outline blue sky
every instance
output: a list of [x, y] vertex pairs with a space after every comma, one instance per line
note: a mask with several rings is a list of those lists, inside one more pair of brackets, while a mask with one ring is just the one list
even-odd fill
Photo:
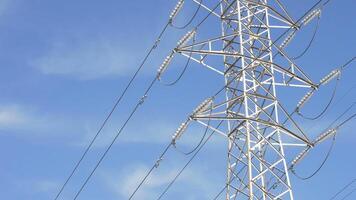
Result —
[[[46, 1], [34, 0], [0, 0], [0, 159], [0, 199], [30, 199], [36, 200], [53, 199], [56, 193], [110, 108], [165, 23], [171, 9], [177, 2], [158, 0], [151, 1], [77, 0]], [[154, 87], [148, 99], [128, 125], [79, 199], [125, 199], [168, 142], [178, 126], [199, 103], [222, 86], [223, 80], [197, 64], [192, 64], [180, 82], [175, 87], [168, 87], [158, 84]], [[355, 0], [341, 0], [331, 2], [323, 11], [317, 38], [310, 51], [298, 63], [315, 81], [356, 54]], [[356, 122], [352, 121], [341, 130], [329, 161], [319, 174], [309, 181], [302, 181], [292, 176], [296, 199], [328, 199], [349, 181], [356, 178], [355, 135]], [[139, 98], [165, 56], [187, 30], [169, 29], [164, 36], [160, 47], [156, 50], [115, 114], [76, 175], [63, 194], [62, 199], [72, 199], [76, 190]], [[210, 199], [224, 185], [226, 161], [226, 146], [225, 139], [215, 136], [167, 195], [165, 199]], [[314, 135], [325, 127], [339, 114], [356, 100], [356, 88], [349, 90], [356, 85], [354, 77], [356, 67], [354, 63], [342, 76], [336, 98], [339, 102], [320, 120], [316, 122], [298, 120], [307, 132]], [[136, 199], [154, 199], [188, 158], [170, 150], [166, 159], [139, 193]], [[298, 169], [301, 174], [308, 174], [318, 167], [328, 149], [329, 141], [314, 150]], [[329, 86], [319, 92], [306, 108], [309, 114], [318, 113], [327, 102], [333, 87]], [[306, 28], [286, 51], [293, 56], [305, 46], [312, 33], [312, 28]], [[304, 0], [285, 4], [295, 19], [311, 5], [311, 1]], [[187, 133], [181, 144], [187, 150], [196, 143], [203, 129], [198, 127]], [[183, 24], [194, 12], [193, 4], [189, 2], [176, 22]], [[181, 68], [178, 60], [165, 78], [174, 80]], [[197, 18], [202, 18], [206, 12], [202, 10]], [[355, 107], [349, 114], [356, 112]], [[356, 198], [356, 194], [348, 199]]]

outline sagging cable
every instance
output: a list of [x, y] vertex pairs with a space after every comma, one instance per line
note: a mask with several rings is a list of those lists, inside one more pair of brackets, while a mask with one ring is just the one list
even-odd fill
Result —
[[183, 36], [177, 43], [177, 48], [181, 47], [187, 44], [196, 34], [196, 29], [194, 29], [190, 31]]
[[319, 85], [324, 85], [328, 83], [334, 79], [337, 78], [339, 78], [341, 74], [341, 70], [339, 69], [335, 69], [323, 78], [320, 80]]
[[170, 16], [169, 16], [171, 24], [172, 23], [174, 19], [178, 14], [181, 10], [183, 6], [185, 1], [183, 0], [179, 0], [174, 8], [171, 12]]
[[165, 59], [161, 65], [158, 70], [157, 76], [158, 80], [166, 70], [171, 62], [174, 56], [175, 51], [172, 51]]
[[317, 9], [316, 9], [311, 12], [304, 18], [303, 19], [301, 22], [301, 24], [305, 25], [304, 26], [308, 24], [316, 17], [320, 17], [321, 13], [321, 9], [319, 8]]

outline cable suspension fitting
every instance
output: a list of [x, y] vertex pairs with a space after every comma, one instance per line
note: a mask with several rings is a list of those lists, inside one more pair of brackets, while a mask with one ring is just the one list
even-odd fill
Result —
[[306, 102], [310, 100], [310, 99], [314, 93], [315, 90], [312, 90], [310, 91], [304, 96], [303, 97], [298, 103], [296, 109], [298, 111], [304, 106]]
[[341, 74], [341, 70], [339, 69], [335, 69], [323, 78], [320, 81], [319, 85], [324, 85], [328, 83], [332, 80], [336, 78], [339, 78]]
[[[157, 77], [159, 80], [162, 75], [167, 69], [173, 58], [176, 52], [175, 48], [174, 50], [172, 50], [170, 54], [166, 57], [161, 65], [158, 70]], [[177, 42], [177, 46], [176, 49], [180, 47], [185, 45], [194, 37], [196, 33], [196, 29], [193, 29], [186, 34]]]
[[208, 110], [210, 107], [211, 109], [211, 106], [213, 102], [213, 97], [211, 97], [205, 100], [199, 105], [196, 108], [193, 112], [192, 115], [192, 117], [196, 116], [198, 114]]
[[315, 139], [314, 144], [316, 144], [320, 143], [329, 138], [335, 135], [336, 135], [337, 131], [337, 128], [332, 128], [334, 129], [330, 129], [320, 135]]
[[319, 8], [317, 9], [316, 9], [309, 13], [301, 22], [304, 26], [308, 24], [316, 17], [320, 17], [321, 13], [321, 9]]
[[180, 138], [187, 128], [191, 120], [189, 119], [187, 120], [181, 124], [175, 133], [172, 137], [172, 144], [174, 144], [175, 145], [177, 140]]
[[158, 70], [157, 77], [157, 79], [160, 79], [161, 75], [165, 72], [172, 60], [174, 56], [175, 51], [172, 51], [165, 59], [161, 65]]
[[291, 167], [289, 168], [293, 169], [295, 165], [299, 163], [307, 154], [310, 150], [312, 148], [309, 146], [306, 148], [301, 152], [297, 155], [291, 163]]
[[196, 29], [194, 29], [190, 31], [179, 40], [177, 44], [177, 48], [178, 48], [187, 44], [196, 34]]
[[172, 23], [174, 19], [178, 14], [182, 8], [184, 4], [185, 1], [183, 0], [179, 0], [174, 8], [171, 13], [169, 17], [170, 21], [170, 23]]
[[294, 31], [290, 33], [283, 41], [279, 47], [280, 49], [284, 49], [292, 40], [296, 34], [297, 30], [292, 30]]
[[172, 144], [176, 144], [176, 141], [180, 138], [187, 128], [190, 123], [196, 115], [203, 112], [207, 110], [209, 110], [209, 108], [211, 108], [213, 101], [213, 97], [211, 97], [205, 100], [199, 105], [196, 108], [187, 120], [181, 124], [175, 133], [172, 137]]

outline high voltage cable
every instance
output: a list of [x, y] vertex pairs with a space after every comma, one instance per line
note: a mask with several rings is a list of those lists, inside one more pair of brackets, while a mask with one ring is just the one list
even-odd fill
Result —
[[[136, 111], [139, 106], [143, 103], [144, 99], [142, 99], [136, 106], [132, 112], [129, 117], [119, 131], [112, 142], [104, 153], [99, 161], [89, 176], [84, 183], [81, 188], [76, 195], [75, 199], [77, 198], [89, 180], [108, 152], [122, 131], [133, 115]], [[65, 183], [63, 187], [64, 188], [67, 183], [80, 164], [80, 163], [85, 156], [87, 152], [91, 147], [95, 140], [97, 136], [96, 136], [89, 146], [88, 150], [86, 150], [82, 157], [83, 157], [78, 163], [73, 172]], [[150, 54], [156, 48], [159, 41], [158, 39], [155, 44], [152, 48], [149, 53], [144, 60], [143, 64], [140, 67], [138, 71], [140, 71], [140, 70]], [[156, 77], [152, 82], [148, 89], [146, 91], [144, 97], [146, 97], [148, 93], [156, 81], [157, 79]], [[208, 17], [219, 5], [222, 2], [218, 2], [220, 3], [210, 12], [206, 18], [204, 18], [202, 22], [197, 25], [200, 26]], [[133, 78], [131, 82], [130, 80], [128, 87], [124, 90], [124, 94], [131, 84], [133, 80], [136, 76], [138, 72], [136, 72]], [[169, 23], [168, 23], [162, 32], [160, 36], [161, 37], [165, 31]], [[116, 107], [118, 103], [116, 103], [113, 110], [115, 110]], [[58, 196], [59, 196], [63, 189], [61, 189]], [[112, 113], [111, 112], [108, 118], [110, 118], [110, 117]], [[104, 123], [104, 127], [105, 126], [107, 119]], [[121, 97], [119, 101], [118, 102], [120, 101], [122, 97]], [[101, 130], [100, 130], [98, 134], [99, 134]], [[201, 149], [200, 147], [199, 150]], [[58, 198], [57, 196], [56, 199]]]
[[312, 120], [316, 120], [325, 114], [330, 107], [336, 95], [337, 90], [339, 83], [340, 79], [338, 78], [336, 81], [335, 85], [333, 89], [333, 91], [329, 100], [327, 104], [321, 112], [315, 116], [307, 116], [298, 111], [297, 112], [298, 115], [305, 119]]
[[55, 200], [60, 196], [66, 186], [77, 170], [83, 160], [86, 156], [89, 151], [105, 126], [115, 110], [117, 109], [118, 105], [121, 101], [141, 70], [149, 57], [152, 53], [157, 47], [163, 35], [167, 29], [170, 22], [168, 22], [164, 27], [160, 33], [154, 44], [150, 49], [137, 69], [126, 86], [125, 88], [116, 101], [113, 107], [103, 122], [95, 135], [92, 139], [82, 155], [69, 175], [60, 189], [55, 198]]
[[[200, 150], [210, 138], [211, 136], [215, 131], [213, 131], [206, 141], [203, 143], [204, 140], [208, 130], [208, 126], [206, 128], [203, 135], [197, 146], [192, 150], [188, 152], [182, 152], [177, 149], [180, 152], [186, 155], [190, 155], [192, 153], [196, 152], [193, 156], [186, 164], [182, 169], [172, 181], [165, 190], [160, 196], [159, 199], [165, 194], [177, 179], [185, 169], [195, 157]], [[145, 181], [152, 172], [156, 165], [154, 165], [148, 172], [130, 197], [129, 200], [132, 199], [132, 198]], [[221, 3], [221, 0], [209, 13], [195, 28], [196, 29], [213, 13], [218, 7]], [[186, 70], [190, 60], [190, 56], [187, 61], [182, 73], [180, 75], [177, 80], [169, 84], [164, 84], [167, 85], [172, 85], [179, 81], [180, 79], [183, 75]], [[166, 153], [167, 149], [166, 149], [160, 158], [162, 158], [165, 153]], [[195, 36], [193, 39], [193, 44], [195, 41]], [[209, 120], [208, 125], [209, 127], [210, 121], [210, 120]], [[172, 143], [168, 146], [168, 148], [170, 147]], [[221, 124], [221, 122], [218, 126], [218, 128]]]
[[[352, 90], [356, 88], [356, 84], [354, 85], [347, 90], [334, 104], [334, 106], [338, 105]], [[310, 130], [316, 126], [317, 124], [318, 123], [314, 123], [306, 129]], [[324, 114], [322, 118], [317, 119], [319, 120], [317, 121], [319, 121], [324, 117], [327, 116], [325, 115]], [[355, 104], [355, 102], [351, 105], [351, 106]], [[328, 112], [331, 110], [326, 111]]]
[[[313, 117], [306, 116], [299, 112], [300, 111], [296, 112], [302, 117], [309, 120], [315, 120], [319, 118], [323, 115], [324, 115], [331, 105], [336, 95], [337, 88], [340, 80], [340, 78], [338, 77], [330, 99], [326, 106], [322, 111], [322, 112], [317, 115]], [[339, 68], [341, 72], [346, 69], [347, 65], [348, 66], [354, 61], [355, 57], [354, 57], [350, 59], [344, 64], [340, 67]]]
[[142, 185], [150, 175], [153, 171], [156, 167], [157, 168], [160, 162], [163, 158], [164, 156], [168, 151], [172, 145], [172, 142], [170, 142], [161, 154], [159, 158], [152, 167], [141, 181], [137, 187], [135, 188], [134, 192], [130, 195], [129, 200], [131, 200], [136, 193], [140, 188]]
[[[193, 155], [184, 166], [177, 174], [169, 184], [160, 195], [156, 200], [160, 200], [168, 191], [173, 185], [179, 177], [185, 170], [188, 166], [194, 159], [197, 155], [210, 139], [213, 135], [215, 132], [215, 130], [213, 130], [210, 134], [204, 141], [202, 144]], [[216, 128], [220, 127], [223, 121], [221, 121]]]
[[344, 200], [351, 196], [355, 191], [356, 193], [356, 188], [354, 189], [344, 196], [341, 200]]
[[332, 200], [336, 199], [336, 197], [344, 191], [355, 182], [356, 182], [356, 179], [354, 179], [352, 180], [348, 183], [340, 190], [332, 197], [328, 200]]
[[[174, 145], [172, 140], [169, 144], [161, 154], [157, 161], [155, 163], [147, 173], [136, 188], [135, 188], [134, 192], [130, 195], [129, 200], [131, 200], [133, 197], [141, 187], [143, 184], [151, 174], [156, 167], [157, 169], [160, 163], [163, 159], [164, 156], [172, 145]], [[207, 127], [204, 132], [204, 134], [201, 140], [197, 146], [191, 151], [184, 155], [188, 155], [192, 153], [197, 150], [198, 150], [199, 147], [201, 147], [201, 145], [207, 133], [208, 127]], [[219, 123], [218, 128], [220, 125]]]
[[74, 198], [74, 200], [78, 198], [78, 197], [81, 193], [86, 185], [89, 181], [107, 154], [112, 147], [115, 142], [133, 116], [139, 107], [144, 103], [145, 99], [156, 81], [158, 80], [156, 76], [152, 81], [148, 88], [146, 90], [143, 96], [140, 100], [136, 105], [132, 111], [129, 116], [119, 130], [114, 138], [111, 142], [110, 144], [102, 155], [97, 163], [91, 172], [82, 185], [79, 190], [76, 194]]
[[199, 4], [195, 12], [188, 22], [186, 24], [182, 26], [177, 26], [172, 23], [171, 22], [171, 26], [177, 29], [184, 29], [188, 27], [193, 21], [196, 17], [199, 12], [199, 11], [201, 8], [201, 6], [203, 2], [203, 0], [200, 0]]
[[332, 142], [324, 159], [318, 168], [311, 174], [307, 176], [302, 176], [297, 173], [296, 172], [294, 169], [295, 168], [291, 168], [290, 170], [294, 176], [295, 175], [298, 179], [305, 180], [307, 180], [313, 177], [320, 172], [322, 168], [323, 168], [330, 156], [335, 144], [336, 139], [336, 135], [334, 135], [332, 141]]
[[[146, 90], [140, 101], [138, 102], [132, 111], [127, 119], [121, 127], [116, 135], [110, 144], [102, 155], [97, 163], [76, 194], [74, 198], [74, 200], [78, 198], [78, 197], [81, 193], [86, 185], [89, 181], [107, 154], [123, 130], [136, 112], [138, 108], [142, 105], [149, 92], [155, 83], [158, 79], [158, 76], [155, 76], [148, 88]], [[219, 1], [219, 2], [215, 8], [215, 9], [211, 10], [208, 14], [196, 27], [197, 28], [208, 18], [221, 3], [221, 1]], [[169, 24], [173, 22], [172, 21], [171, 18], [164, 28], [159, 37], [159, 38], [162, 37]], [[157, 41], [159, 42], [159, 40], [157, 40], [155, 44], [150, 52], [152, 52], [154, 48], [155, 49], [157, 45]], [[148, 55], [146, 59], [144, 60], [146, 61], [149, 55]], [[139, 68], [140, 69], [143, 67]]]
[[308, 52], [312, 45], [316, 37], [319, 27], [320, 23], [319, 25], [320, 21], [320, 15], [317, 20], [317, 24], [315, 25], [315, 29], [314, 29], [312, 37], [309, 42], [305, 49], [298, 55], [294, 57], [291, 58], [294, 60], [296, 60], [301, 58]]
[[[302, 180], [306, 180], [311, 178], [313, 177], [323, 168], [330, 156], [332, 151], [335, 144], [336, 137], [336, 133], [333, 137], [332, 142], [326, 155], [324, 159], [320, 165], [311, 175], [304, 177], [300, 175], [297, 174], [293, 168], [291, 168], [291, 172], [298, 178]], [[326, 130], [332, 128], [332, 126], [346, 114], [353, 108], [356, 103], [356, 102], [354, 102], [340, 115], [326, 128]], [[338, 128], [342, 126], [353, 118], [354, 118], [356, 114], [352, 115], [352, 116], [345, 120], [336, 127]]]
[[[190, 52], [189, 59], [188, 57], [185, 65], [181, 73], [180, 74], [176, 79], [176, 80], [173, 81], [169, 83], [163, 83], [163, 85], [168, 86], [172, 86], [179, 82], [181, 78], [182, 78], [186, 71], [189, 66], [191, 60], [192, 52]], [[193, 38], [193, 45], [195, 42], [195, 35]], [[191, 49], [193, 50], [194, 48], [192, 45]]]

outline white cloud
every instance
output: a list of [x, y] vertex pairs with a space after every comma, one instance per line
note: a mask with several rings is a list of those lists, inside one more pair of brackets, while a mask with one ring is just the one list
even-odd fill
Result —
[[10, 105], [0, 105], [0, 134], [6, 134], [10, 133], [20, 135], [27, 135], [45, 137], [57, 135], [63, 136], [68, 135], [74, 131], [74, 127], [72, 122], [57, 116], [50, 114], [45, 114], [33, 108], [28, 106], [24, 106], [16, 104], [12, 104]]
[[[173, 135], [179, 126], [179, 123], [168, 122], [164, 119], [158, 120], [160, 119], [152, 121], [146, 120], [145, 124], [141, 124], [140, 126], [128, 125], [123, 131], [120, 136], [118, 140], [123, 143], [142, 144], [146, 144], [159, 145], [166, 144], [171, 141]], [[180, 147], [182, 147], [185, 149], [189, 149], [194, 146], [198, 144], [204, 134], [205, 128], [199, 124], [195, 123], [196, 126], [189, 127], [176, 144]], [[108, 127], [104, 128], [102, 133], [95, 143], [95, 147], [106, 147], [112, 140], [117, 133], [120, 127], [115, 127], [111, 124], [109, 124]], [[86, 132], [84, 136], [83, 140], [74, 145], [82, 146], [86, 146], [92, 138], [96, 132], [98, 127], [94, 127], [89, 124], [85, 127]], [[221, 136], [216, 134], [210, 142], [215, 144], [213, 145], [209, 145], [209, 147], [215, 147], [220, 148], [226, 139]], [[212, 132], [209, 129], [205, 137], [205, 138]]]
[[32, 108], [28, 107], [21, 106], [16, 104], [12, 104], [10, 105], [0, 105], [0, 129], [5, 130], [33, 130], [46, 127], [48, 125], [47, 121], [44, 116], [41, 116], [35, 112]]
[[47, 180], [39, 180], [41, 181], [37, 181], [32, 185], [34, 185], [34, 189], [39, 192], [43, 193], [44, 192], [48, 193], [52, 193], [58, 189], [60, 185], [58, 182]]
[[27, 114], [22, 111], [19, 107], [19, 106], [14, 105], [11, 105], [7, 106], [1, 106], [0, 109], [0, 127], [18, 126], [26, 123], [30, 120]]
[[[185, 199], [197, 199], [193, 197], [197, 195], [200, 197], [205, 196], [205, 198], [211, 197], [217, 188], [215, 183], [208, 180], [205, 174], [209, 172], [203, 167], [198, 168], [190, 167], [185, 170], [177, 180], [172, 188], [176, 191], [186, 191], [186, 194], [180, 193], [180, 196]], [[113, 173], [107, 174], [102, 174], [107, 185], [116, 193], [121, 197], [128, 198], [141, 181], [148, 171], [150, 169], [146, 166], [141, 164], [126, 166], [126, 169], [121, 171], [119, 175], [112, 177]], [[173, 163], [165, 163], [171, 166], [170, 167], [161, 169], [160, 167], [152, 173], [135, 195], [135, 199], [155, 199], [177, 174], [180, 168], [174, 167], [180, 165], [173, 165]], [[197, 188], [194, 193], [188, 188]]]
[[74, 39], [70, 40], [58, 40], [53, 43], [48, 52], [30, 63], [45, 74], [60, 75], [64, 75], [83, 80], [96, 79], [111, 76], [120, 76], [125, 75], [132, 70], [133, 57], [128, 52], [129, 50], [125, 51], [125, 47], [114, 41], [107, 39], [94, 38], [92, 39], [88, 38]]

